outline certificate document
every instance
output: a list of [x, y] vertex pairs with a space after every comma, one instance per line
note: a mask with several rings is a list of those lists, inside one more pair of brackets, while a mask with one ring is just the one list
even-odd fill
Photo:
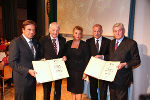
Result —
[[92, 56], [84, 72], [86, 74], [90, 76], [94, 77], [98, 79], [104, 80], [112, 82], [114, 79], [117, 72], [117, 66], [121, 63], [118, 61], [106, 61], [93, 57]]
[[60, 59], [55, 59], [43, 61], [32, 61], [33, 67], [36, 72], [37, 72], [36, 77], [37, 83], [43, 83], [57, 80], [69, 77], [69, 76], [65, 63], [62, 59], [63, 58], [58, 58]]

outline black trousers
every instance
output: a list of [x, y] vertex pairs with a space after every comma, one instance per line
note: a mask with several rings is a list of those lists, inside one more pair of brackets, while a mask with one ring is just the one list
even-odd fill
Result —
[[[95, 79], [97, 78], [89, 77], [90, 83], [90, 88], [91, 100], [98, 100], [98, 90], [97, 92], [98, 88], [99, 88], [100, 94], [100, 100], [106, 100], [107, 96], [107, 94], [108, 82], [101, 80]], [[99, 82], [99, 86], [98, 85], [98, 80]]]
[[15, 100], [36, 100], [36, 80], [35, 83], [31, 84], [33, 85], [27, 86], [27, 85], [23, 87], [17, 87], [14, 82], [15, 90]]
[[[54, 96], [54, 100], [60, 100], [61, 96], [61, 86], [62, 80], [58, 80], [56, 81], [55, 82], [55, 87]], [[51, 90], [52, 82], [46, 82], [48, 83], [43, 83], [44, 95], [44, 100], [50, 100], [50, 96]]]
[[120, 89], [115, 87], [113, 88], [110, 87], [109, 90], [110, 88], [110, 100], [128, 100], [128, 88], [126, 88]]
[[90, 83], [90, 88], [91, 100], [98, 100], [98, 91], [97, 93], [98, 85], [98, 79], [92, 78], [94, 77], [89, 77]]
[[100, 93], [100, 100], [106, 100], [107, 99], [107, 95], [108, 83], [107, 81], [99, 80], [99, 86], [98, 86]]

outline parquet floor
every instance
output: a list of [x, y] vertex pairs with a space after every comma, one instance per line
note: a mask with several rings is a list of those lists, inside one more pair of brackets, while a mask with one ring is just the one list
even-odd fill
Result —
[[[67, 82], [65, 78], [62, 83], [61, 94], [62, 92], [61, 96], [61, 100], [72, 100], [72, 98], [71, 93], [67, 91]], [[0, 92], [0, 100], [14, 100], [14, 87], [11, 88], [10, 87], [8, 91], [7, 89], [4, 95], [4, 98]], [[43, 88], [42, 84], [37, 84], [36, 93], [36, 100], [43, 100]], [[55, 100], [54, 99], [53, 97], [54, 97], [53, 93], [54, 95], [54, 89], [52, 85], [51, 96], [51, 100]], [[89, 100], [91, 99], [87, 98], [85, 94], [82, 95], [82, 100]], [[1, 90], [0, 90], [1, 93], [3, 91]]]

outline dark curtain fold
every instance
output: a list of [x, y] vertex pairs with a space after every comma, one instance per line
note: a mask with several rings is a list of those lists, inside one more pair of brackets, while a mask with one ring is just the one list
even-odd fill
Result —
[[37, 35], [36, 33], [37, 39], [41, 38], [39, 37], [45, 34], [45, 0], [37, 0]]
[[32, 20], [36, 22], [37, 22], [37, 1], [40, 1], [38, 0], [27, 0], [27, 18], [28, 20]]
[[37, 25], [36, 32], [35, 38], [36, 37], [38, 39], [43, 35], [45, 34], [45, 0], [27, 0], [27, 19], [29, 19], [35, 21]]
[[47, 6], [47, 10], [49, 19], [49, 23], [53, 22], [57, 22], [57, 0], [48, 0]]
[[135, 8], [136, 0], [130, 0], [130, 8], [129, 19], [128, 32], [128, 37], [132, 39], [133, 39], [134, 29], [134, 24], [135, 12]]
[[13, 39], [16, 35], [17, 37], [17, 0], [2, 0], [2, 18], [3, 30], [3, 34], [4, 38], [7, 38], [9, 40]]

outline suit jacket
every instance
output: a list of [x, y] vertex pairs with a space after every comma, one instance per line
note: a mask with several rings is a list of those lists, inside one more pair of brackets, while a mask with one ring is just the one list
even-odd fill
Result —
[[[60, 36], [58, 36], [59, 45], [59, 49], [58, 56], [56, 53], [54, 49], [54, 47], [49, 33], [48, 35], [40, 39], [39, 43], [40, 53], [41, 58], [45, 58], [47, 60], [53, 59], [60, 58], [64, 56], [64, 51], [65, 47], [66, 39]], [[61, 86], [62, 80], [58, 80], [56, 81], [55, 82], [55, 92], [54, 96], [55, 100], [60, 100], [61, 94]], [[44, 98], [45, 100], [49, 100], [50, 99], [51, 83], [43, 83], [44, 93]]]
[[[90, 87], [91, 99], [94, 100], [98, 100], [98, 98], [97, 89], [99, 88], [100, 92], [100, 99], [105, 100], [107, 96], [107, 90], [108, 82], [103, 80], [99, 80], [99, 83], [98, 82], [98, 79], [92, 78], [94, 77], [89, 77], [90, 81]], [[104, 55], [104, 60], [108, 60], [109, 48], [110, 40], [104, 37], [102, 37], [101, 46], [99, 52], [97, 50], [95, 43], [95, 38], [93, 38], [95, 37], [91, 38], [86, 41], [89, 49], [90, 55], [90, 56], [103, 55]], [[99, 86], [98, 88], [98, 84], [99, 84]], [[94, 66], [93, 67], [94, 69]]]
[[127, 64], [127, 66], [118, 71], [115, 78], [114, 82], [112, 82], [110, 86], [112, 87], [116, 87], [121, 88], [125, 87], [125, 88], [129, 86], [132, 80], [132, 66], [136, 66], [140, 64], [141, 60], [140, 59], [139, 53], [136, 41], [130, 39], [126, 37], [124, 37], [124, 38], [118, 47], [116, 51], [115, 50], [115, 44], [116, 39], [112, 40], [110, 44], [109, 54], [110, 56], [110, 60], [113, 61], [119, 61], [123, 63], [126, 62]]
[[[32, 62], [33, 60], [37, 60], [37, 55], [38, 53], [36, 41], [33, 38], [33, 44], [36, 51], [36, 55], [35, 59], [30, 48], [27, 42], [23, 36], [21, 34], [21, 36], [11, 41], [11, 43], [9, 47], [9, 63], [13, 70], [13, 78], [15, 89], [15, 93], [20, 92], [18, 93], [23, 93], [24, 96], [18, 98], [18, 99], [23, 100], [32, 100], [34, 99], [30, 99], [30, 94], [34, 93], [35, 92], [37, 91], [35, 89], [36, 85], [36, 81], [34, 77], [33, 77], [28, 73], [29, 69], [33, 69]], [[15, 95], [16, 100], [17, 100], [17, 98]], [[25, 97], [26, 96], [28, 97]]]
[[66, 39], [60, 36], [58, 36], [59, 46], [59, 51], [58, 56], [56, 53], [54, 49], [54, 47], [49, 34], [48, 35], [40, 39], [39, 44], [40, 48], [40, 52], [41, 58], [44, 58], [48, 60], [53, 59], [60, 58], [64, 56], [64, 51], [65, 47]]
[[102, 37], [101, 47], [100, 48], [99, 52], [97, 52], [97, 49], [95, 43], [95, 38], [93, 37], [87, 40], [86, 41], [87, 44], [89, 49], [90, 56], [103, 55], [104, 55], [104, 59], [107, 60], [108, 60], [109, 47], [110, 41], [110, 40], [104, 37]]

